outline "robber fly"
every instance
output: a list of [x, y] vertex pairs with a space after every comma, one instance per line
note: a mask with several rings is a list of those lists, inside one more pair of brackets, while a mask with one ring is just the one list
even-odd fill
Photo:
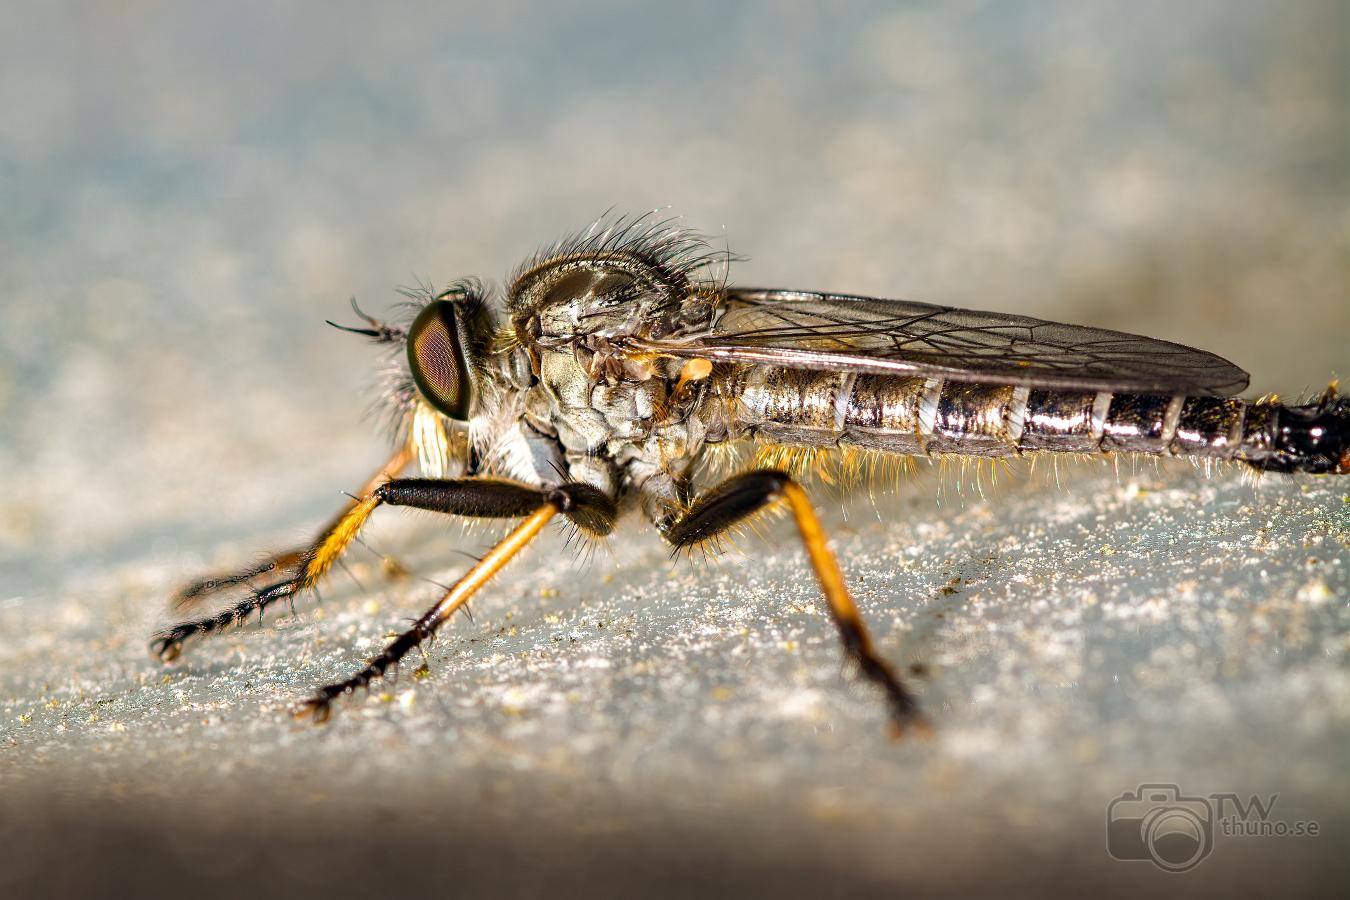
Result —
[[[883, 694], [896, 730], [927, 728], [915, 697], [875, 649], [799, 477], [783, 460], [956, 455], [995, 457], [1045, 452], [1134, 453], [1241, 462], [1263, 472], [1350, 473], [1350, 399], [1329, 391], [1306, 406], [1236, 399], [1248, 374], [1216, 355], [1167, 342], [1118, 332], [913, 302], [801, 291], [729, 287], [724, 277], [731, 258], [691, 231], [645, 216], [599, 223], [540, 252], [514, 273], [500, 296], [469, 280], [441, 292], [408, 292], [411, 309], [402, 325], [363, 316], [365, 326], [346, 328], [392, 349], [384, 402], [396, 428], [395, 454], [310, 546], [281, 553], [246, 571], [199, 580], [179, 592], [189, 602], [270, 574], [271, 580], [217, 614], [185, 621], [155, 635], [151, 649], [165, 662], [177, 658], [186, 643], [312, 590], [342, 557], [378, 506], [403, 506], [461, 517], [518, 519], [514, 529], [449, 588], [432, 608], [349, 679], [319, 688], [297, 711], [323, 722], [338, 699], [381, 678], [436, 631], [558, 515], [589, 536], [606, 537], [627, 512], [642, 514], [675, 549], [714, 546], [727, 531], [773, 506], [791, 513], [848, 658]], [[756, 448], [759, 462], [716, 484], [703, 484], [701, 461], [720, 448]], [[403, 477], [415, 462], [421, 477]]]

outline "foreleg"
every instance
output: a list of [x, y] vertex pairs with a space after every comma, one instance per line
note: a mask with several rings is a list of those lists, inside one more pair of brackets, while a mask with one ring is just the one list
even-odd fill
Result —
[[452, 480], [422, 479], [399, 479], [385, 482], [354, 503], [303, 556], [294, 575], [254, 591], [237, 604], [214, 615], [185, 621], [155, 635], [151, 649], [164, 662], [178, 658], [187, 639], [218, 631], [230, 625], [241, 623], [256, 611], [261, 616], [268, 606], [313, 587], [339, 560], [375, 509], [382, 505], [401, 506], [474, 518], [516, 518], [530, 515], [544, 505], [563, 513], [582, 529], [601, 535], [611, 532], [617, 511], [613, 500], [588, 485], [568, 484], [553, 488], [540, 488], [503, 480], [480, 478]]
[[[272, 573], [297, 569], [304, 560], [309, 547], [298, 547], [272, 553], [253, 566], [239, 571], [209, 575], [186, 584], [174, 595], [171, 602], [175, 609], [183, 609], [224, 590]], [[396, 477], [406, 469], [413, 457], [412, 450], [406, 447], [396, 452], [365, 484], [356, 496], [365, 498], [382, 483]], [[327, 535], [361, 502], [353, 499], [319, 534]]]

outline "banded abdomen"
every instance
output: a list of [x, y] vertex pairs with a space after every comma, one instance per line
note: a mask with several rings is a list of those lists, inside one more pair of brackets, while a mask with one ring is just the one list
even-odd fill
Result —
[[1296, 407], [1219, 397], [1058, 390], [1009, 385], [967, 383], [947, 379], [817, 371], [749, 365], [718, 376], [712, 394], [731, 401], [725, 409], [727, 438], [757, 437], [784, 444], [813, 447], [851, 446], [906, 455], [947, 454], [1003, 456], [1035, 451], [1082, 452], [1122, 452], [1241, 461], [1261, 470], [1350, 473], [1350, 399], [1338, 399], [1331, 391], [1317, 403]]

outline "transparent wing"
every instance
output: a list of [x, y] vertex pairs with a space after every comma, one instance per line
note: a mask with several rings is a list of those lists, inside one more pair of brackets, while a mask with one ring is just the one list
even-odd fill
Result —
[[709, 329], [694, 335], [642, 342], [641, 349], [682, 357], [703, 357], [718, 361], [761, 363], [793, 368], [841, 370], [867, 373], [939, 376], [958, 381], [1002, 383], [1068, 389], [1234, 395], [1247, 387], [1248, 373], [1216, 355], [1165, 341], [1102, 329], [1054, 323], [1016, 315], [966, 310], [915, 302], [800, 291], [728, 288]]

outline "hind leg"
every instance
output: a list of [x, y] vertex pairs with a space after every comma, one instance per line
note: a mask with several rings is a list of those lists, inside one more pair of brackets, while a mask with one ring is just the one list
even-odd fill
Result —
[[848, 657], [857, 665], [862, 675], [883, 691], [888, 703], [893, 731], [897, 736], [908, 729], [923, 733], [930, 730], [916, 699], [895, 674], [891, 666], [876, 653], [869, 633], [847, 589], [841, 569], [826, 540], [822, 526], [804, 490], [786, 473], [774, 470], [758, 470], [734, 476], [700, 496], [687, 512], [656, 523], [665, 538], [677, 549], [695, 546], [716, 538], [743, 520], [776, 503], [784, 503], [791, 513]]

